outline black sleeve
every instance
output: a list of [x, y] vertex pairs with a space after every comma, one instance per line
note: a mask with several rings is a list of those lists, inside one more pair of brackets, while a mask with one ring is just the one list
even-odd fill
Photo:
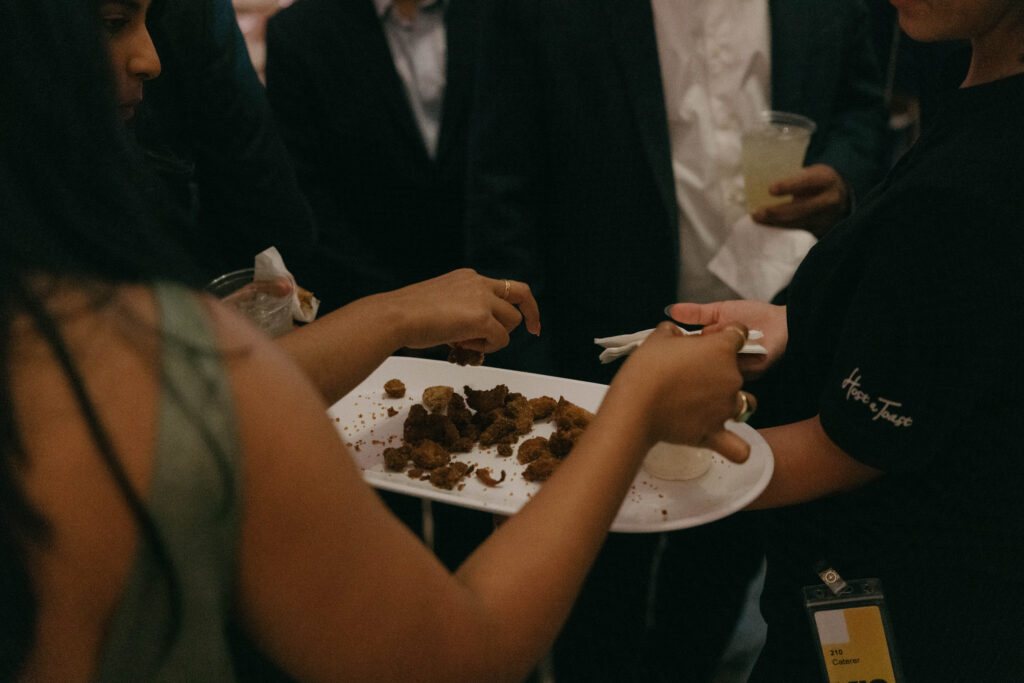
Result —
[[983, 192], [970, 196], [938, 188], [909, 194], [890, 204], [884, 231], [852, 297], [843, 330], [821, 398], [820, 415], [824, 429], [838, 446], [869, 465], [891, 471], [916, 471], [929, 466], [956, 466], [950, 459], [976, 457], [983, 444], [1013, 448], [1005, 439], [1009, 424], [1019, 418], [1008, 413], [1014, 402], [1006, 389], [1024, 383], [1024, 364], [1016, 347], [1024, 330], [1024, 296], [1018, 282], [1024, 261], [1021, 222]]

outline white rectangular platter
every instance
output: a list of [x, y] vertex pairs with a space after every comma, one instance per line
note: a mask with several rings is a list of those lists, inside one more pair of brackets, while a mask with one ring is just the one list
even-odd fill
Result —
[[[424, 388], [446, 384], [462, 394], [464, 386], [483, 391], [501, 383], [529, 398], [547, 396], [566, 399], [596, 413], [606, 390], [605, 385], [481, 366], [459, 366], [448, 362], [395, 356], [388, 359], [361, 384], [327, 411], [369, 484], [377, 488], [505, 515], [512, 515], [544, 484], [525, 481], [520, 474], [525, 467], [514, 457], [499, 457], [496, 448], [476, 448], [468, 453], [457, 454], [454, 458], [489, 470], [496, 480], [504, 470], [506, 478], [499, 486], [489, 487], [472, 475], [452, 490], [439, 489], [426, 481], [410, 478], [406, 473], [385, 471], [382, 454], [385, 447], [401, 445], [403, 425], [410, 407], [420, 401]], [[715, 521], [745, 507], [766, 487], [773, 470], [772, 451], [756, 431], [744, 424], [730, 422], [727, 426], [751, 444], [751, 458], [740, 466], [715, 455], [710, 470], [698, 479], [686, 481], [657, 480], [641, 469], [620, 509], [611, 530], [617, 532], [655, 532], [687, 528]], [[403, 398], [388, 398], [383, 385], [390, 379], [400, 379], [407, 387]], [[522, 438], [551, 435], [554, 427], [546, 421], [537, 421], [533, 432]]]

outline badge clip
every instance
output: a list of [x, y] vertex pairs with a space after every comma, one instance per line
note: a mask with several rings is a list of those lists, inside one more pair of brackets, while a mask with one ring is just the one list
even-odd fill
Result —
[[905, 683], [896, 653], [893, 635], [880, 580], [875, 578], [845, 580], [833, 567], [823, 564], [814, 569], [823, 583], [804, 587], [804, 605], [817, 642], [819, 660], [826, 681], [869, 681], [873, 683]]

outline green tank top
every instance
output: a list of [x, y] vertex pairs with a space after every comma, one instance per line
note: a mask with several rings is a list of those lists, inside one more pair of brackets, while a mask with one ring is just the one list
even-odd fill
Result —
[[234, 594], [241, 509], [239, 446], [233, 398], [224, 363], [204, 308], [194, 294], [179, 286], [163, 284], [153, 286], [161, 317], [161, 390], [151, 489], [146, 503], [173, 564], [178, 587], [177, 624], [172, 587], [143, 536], [131, 572], [109, 626], [95, 680], [103, 681], [230, 681], [235, 680], [227, 634]]

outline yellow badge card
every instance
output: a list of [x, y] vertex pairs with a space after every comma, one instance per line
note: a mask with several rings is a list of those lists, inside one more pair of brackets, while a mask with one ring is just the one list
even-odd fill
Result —
[[813, 615], [818, 632], [824, 662], [830, 683], [893, 683], [896, 679], [880, 608], [876, 604], [816, 611]]

